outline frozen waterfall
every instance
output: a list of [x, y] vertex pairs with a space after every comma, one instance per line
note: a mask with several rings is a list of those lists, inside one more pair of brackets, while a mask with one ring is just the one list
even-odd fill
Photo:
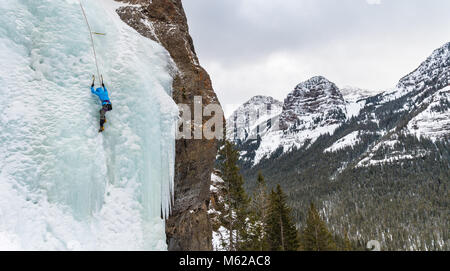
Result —
[[104, 134], [98, 134], [99, 110], [101, 106], [97, 98], [90, 93], [91, 76], [96, 72], [88, 31], [77, 0], [1, 0], [0, 9], [0, 249], [39, 250], [166, 250], [164, 220], [160, 217], [168, 214], [173, 187], [175, 122], [178, 114], [177, 107], [171, 98], [173, 65], [169, 55], [159, 44], [143, 37], [120, 20], [115, 11], [119, 4], [111, 0], [82, 0], [85, 10], [93, 31], [101, 32], [107, 35], [94, 37], [99, 63], [113, 106], [113, 111], [107, 113], [108, 122]]

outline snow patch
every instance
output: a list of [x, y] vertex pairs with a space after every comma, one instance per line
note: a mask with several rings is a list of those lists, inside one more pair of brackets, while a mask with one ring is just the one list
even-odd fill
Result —
[[413, 134], [418, 138], [422, 137], [430, 139], [434, 141], [438, 140], [450, 135], [450, 110], [448, 109], [445, 111], [436, 111], [432, 109], [436, 107], [440, 106], [442, 102], [450, 103], [450, 87], [447, 87], [437, 92], [431, 97], [431, 101], [424, 101], [426, 102], [430, 102], [426, 110], [425, 110], [412, 119], [408, 124], [407, 128], [407, 132]]
[[343, 149], [347, 147], [353, 146], [359, 142], [358, 138], [359, 132], [357, 131], [355, 131], [345, 136], [337, 141], [330, 147], [324, 150], [324, 152], [335, 152], [339, 150]]

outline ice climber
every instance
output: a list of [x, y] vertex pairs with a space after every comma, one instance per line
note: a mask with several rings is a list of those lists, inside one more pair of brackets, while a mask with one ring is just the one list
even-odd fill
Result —
[[107, 89], [106, 88], [103, 82], [103, 78], [101, 78], [101, 85], [103, 86], [96, 89], [94, 88], [95, 84], [95, 76], [93, 76], [93, 81], [91, 87], [91, 92], [99, 97], [100, 100], [102, 104], [102, 109], [98, 112], [100, 112], [100, 126], [99, 133], [103, 132], [104, 130], [104, 124], [107, 122], [105, 114], [107, 112], [112, 110], [112, 105], [109, 98]]

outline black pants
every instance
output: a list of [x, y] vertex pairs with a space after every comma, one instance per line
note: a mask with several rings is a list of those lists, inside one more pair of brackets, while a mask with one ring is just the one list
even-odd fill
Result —
[[100, 113], [100, 127], [103, 127], [104, 124], [106, 119], [106, 115], [105, 117], [106, 112], [111, 111], [112, 109], [112, 105], [110, 104], [107, 104], [103, 105], [101, 110], [99, 111]]

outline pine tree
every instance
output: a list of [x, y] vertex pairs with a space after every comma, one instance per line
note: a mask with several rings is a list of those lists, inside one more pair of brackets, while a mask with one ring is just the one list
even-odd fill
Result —
[[286, 197], [279, 184], [274, 192], [273, 189], [270, 194], [270, 204], [267, 222], [267, 237], [270, 250], [275, 251], [281, 250], [282, 251], [293, 251], [299, 249], [299, 244], [298, 233], [292, 218], [291, 215], [291, 209], [287, 206]]
[[251, 241], [251, 250], [265, 251], [269, 249], [267, 239], [267, 221], [269, 205], [269, 196], [267, 192], [267, 186], [263, 176], [261, 172], [258, 172], [257, 182], [257, 186], [256, 190], [253, 195], [250, 206], [251, 212], [252, 235]]
[[311, 251], [325, 251], [336, 250], [336, 245], [333, 239], [332, 235], [328, 230], [324, 222], [321, 218], [315, 206], [311, 203], [307, 218], [306, 225], [303, 231], [302, 238], [302, 243], [304, 250]]
[[351, 251], [355, 250], [353, 245], [348, 236], [348, 234], [346, 230], [344, 230], [344, 235], [334, 234], [334, 241], [336, 245], [336, 250], [343, 251]]
[[344, 233], [344, 245], [342, 249], [342, 250], [346, 251], [350, 251], [354, 250], [350, 240], [348, 236], [348, 232], [346, 230]]
[[220, 170], [220, 174], [225, 183], [226, 190], [225, 201], [227, 214], [224, 219], [227, 221], [226, 226], [229, 231], [229, 245], [228, 249], [232, 251], [245, 249], [245, 245], [248, 238], [249, 211], [248, 211], [249, 199], [243, 187], [244, 180], [240, 174], [240, 170], [237, 164], [239, 155], [233, 144], [226, 140], [223, 146], [219, 151], [218, 166]]

